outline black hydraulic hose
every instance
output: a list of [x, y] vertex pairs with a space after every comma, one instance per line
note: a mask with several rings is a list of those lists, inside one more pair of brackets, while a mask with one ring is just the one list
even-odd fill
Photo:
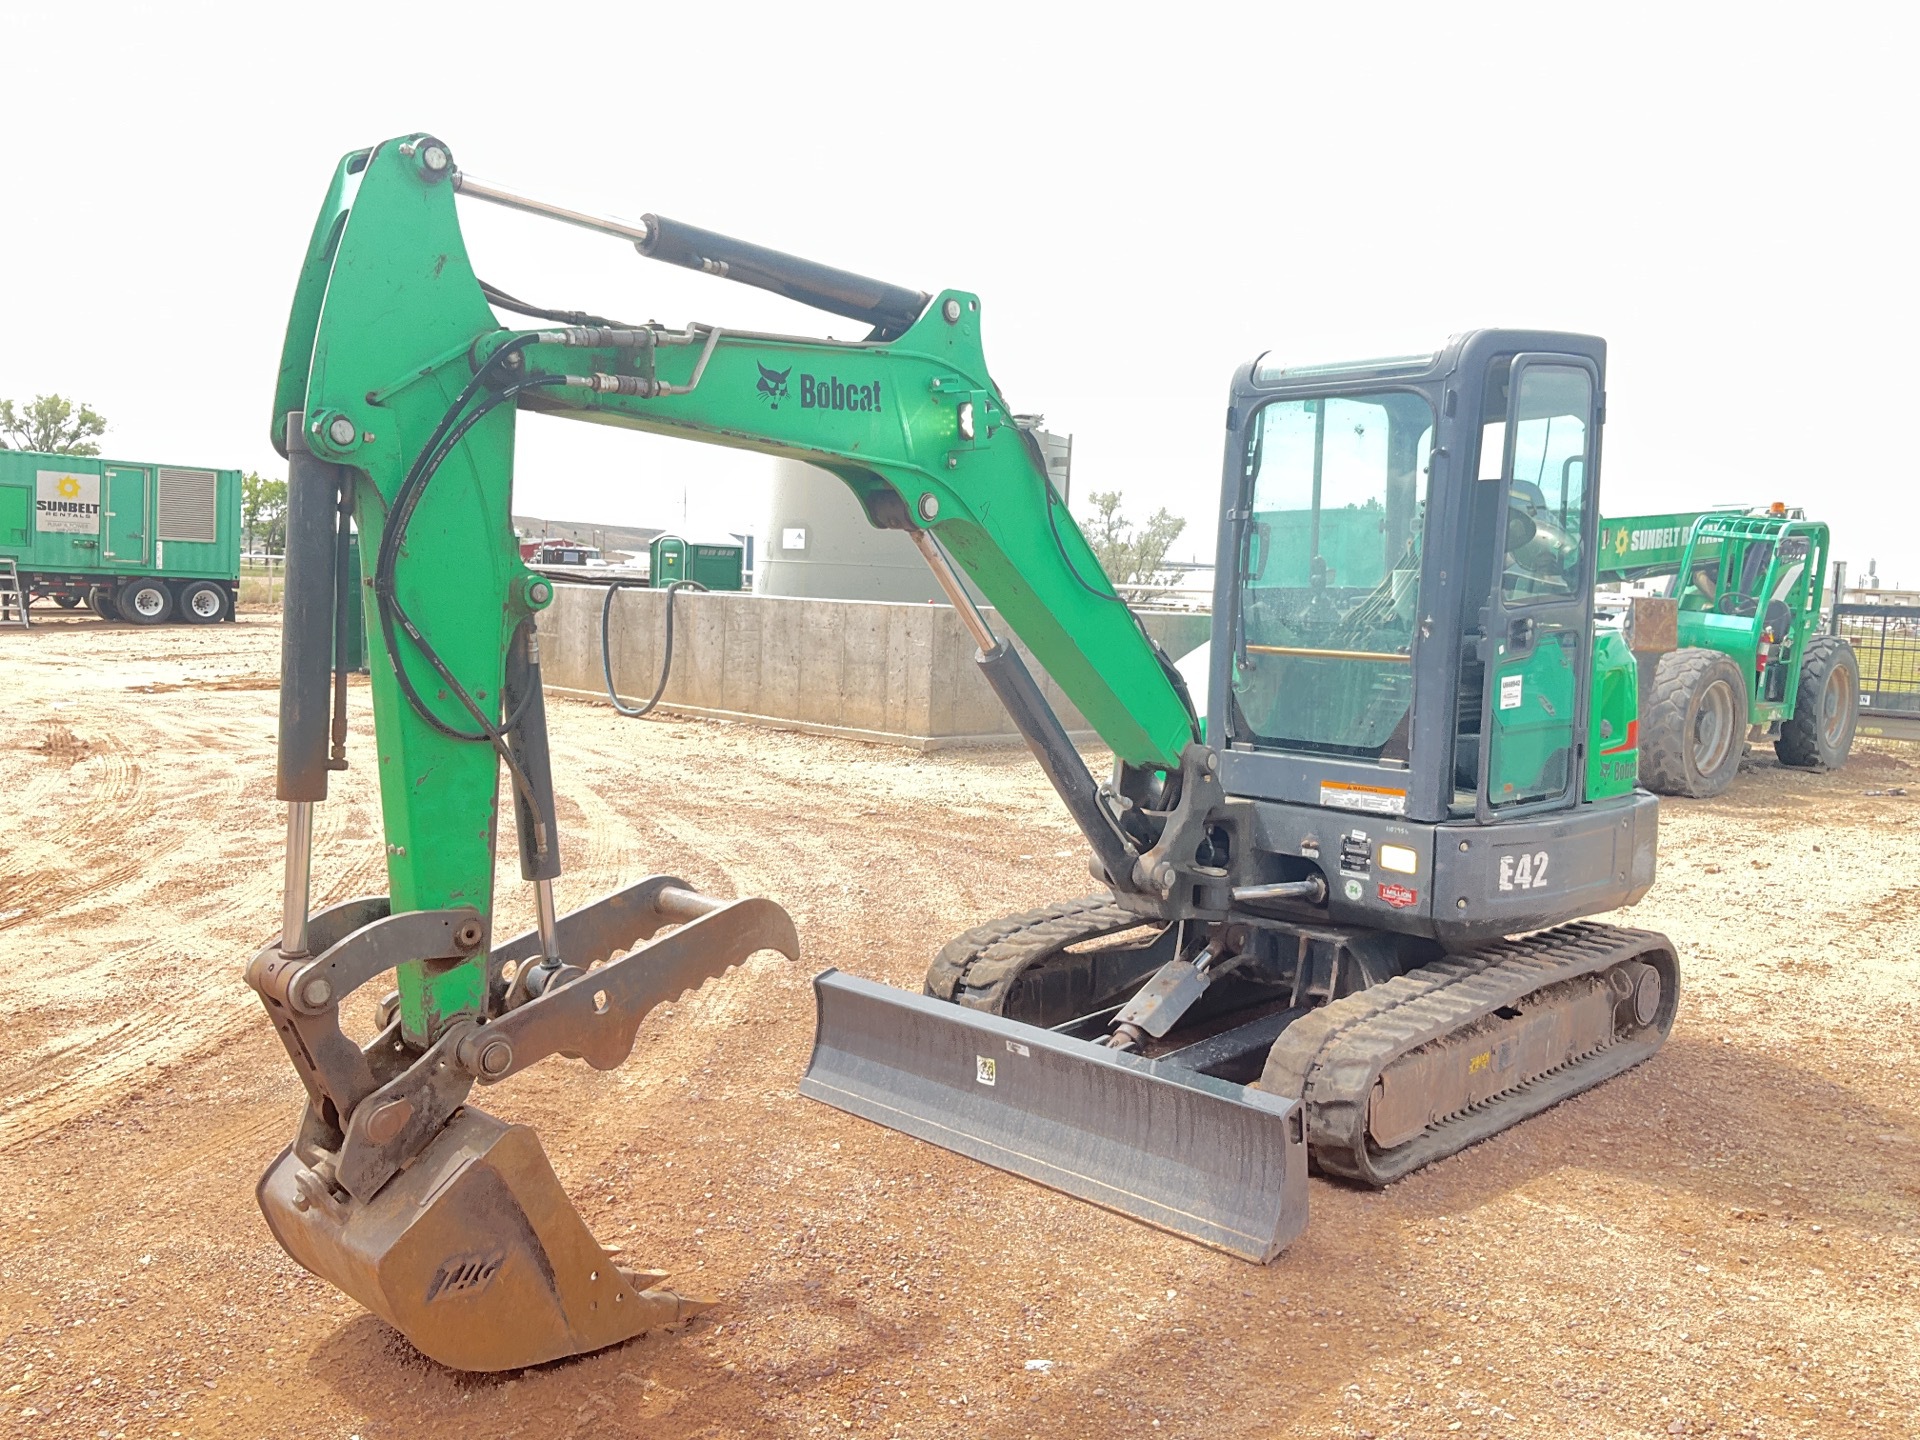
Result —
[[543, 308], [521, 301], [484, 281], [478, 281], [484, 297], [494, 307], [529, 317], [547, 320], [569, 326], [635, 329], [641, 328], [587, 312]]
[[[435, 730], [456, 740], [491, 744], [505, 765], [514, 786], [531, 807], [538, 803], [534, 788], [505, 738], [519, 723], [519, 710], [497, 729], [402, 607], [395, 589], [395, 568], [409, 522], [424, 490], [445, 458], [474, 426], [500, 405], [514, 400], [521, 391], [565, 384], [564, 376], [536, 376], [510, 384], [461, 417], [461, 412], [481, 389], [491, 368], [535, 341], [535, 335], [523, 335], [509, 341], [482, 365], [444, 414], [400, 486], [389, 509], [373, 578], [373, 589], [384, 642], [399, 689], [415, 713]], [[397, 642], [396, 626], [404, 631], [456, 699], [476, 721], [480, 733], [464, 732], [444, 722], [427, 707], [404, 667]]]
[[603, 602], [601, 643], [604, 681], [610, 703], [619, 714], [633, 718], [644, 717], [659, 704], [668, 683], [673, 655], [674, 596], [684, 588], [705, 593], [708, 587], [695, 581], [682, 579], [665, 586], [666, 605], [662, 663], [658, 682], [650, 698], [638, 708], [625, 705], [618, 696], [613, 679], [610, 646], [610, 618], [615, 594], [623, 588], [650, 588], [635, 582], [615, 581], [609, 585]]
[[1043, 465], [1042, 474], [1048, 523], [1056, 551], [1066, 571], [1079, 586], [1097, 599], [1111, 601], [1123, 607], [1154, 655], [1167, 679], [1187, 711], [1193, 740], [1199, 742], [1202, 737], [1199, 714], [1184, 678], [1162, 648], [1147, 630], [1142, 619], [1119, 595], [1107, 576], [1109, 589], [1103, 591], [1085, 578], [1067, 550], [1057, 524], [1056, 509], [1065, 506], [1045, 473]]

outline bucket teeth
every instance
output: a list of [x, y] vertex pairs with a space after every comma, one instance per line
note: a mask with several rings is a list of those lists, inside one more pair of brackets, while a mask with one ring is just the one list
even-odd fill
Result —
[[623, 1268], [594, 1239], [566, 1196], [535, 1134], [469, 1107], [461, 1111], [410, 1165], [370, 1200], [321, 1205], [312, 1202], [313, 1172], [289, 1149], [259, 1182], [258, 1201], [277, 1240], [302, 1266], [339, 1287], [398, 1330], [423, 1354], [453, 1368], [474, 1372], [515, 1369], [614, 1345], [649, 1331], [678, 1327], [716, 1302], [667, 1289], [665, 1271]]
[[661, 1282], [668, 1278], [665, 1271], [630, 1272], [622, 1270], [623, 1274], [642, 1300], [664, 1313], [671, 1311], [672, 1319], [661, 1321], [658, 1327], [650, 1326], [646, 1328], [674, 1328], [719, 1304], [717, 1297], [684, 1295], [666, 1288]]

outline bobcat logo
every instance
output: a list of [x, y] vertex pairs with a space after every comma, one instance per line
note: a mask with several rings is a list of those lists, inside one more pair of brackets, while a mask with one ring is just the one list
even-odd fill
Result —
[[787, 382], [792, 370], [791, 366], [781, 371], [774, 371], [762, 363], [756, 362], [760, 377], [756, 387], [757, 392], [774, 410], [779, 408], [779, 401], [789, 395]]
[[454, 1296], [476, 1293], [490, 1283], [503, 1265], [506, 1258], [504, 1249], [483, 1253], [479, 1252], [451, 1257], [438, 1268], [427, 1289], [424, 1302], [429, 1303]]

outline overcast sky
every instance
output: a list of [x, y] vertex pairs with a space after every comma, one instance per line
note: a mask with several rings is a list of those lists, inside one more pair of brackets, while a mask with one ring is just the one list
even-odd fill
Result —
[[[59, 391], [109, 416], [108, 455], [285, 473], [266, 436], [286, 309], [314, 216], [339, 155], [401, 132], [433, 130], [470, 174], [559, 202], [632, 217], [650, 210], [928, 291], [954, 285], [982, 295], [988, 364], [1011, 404], [1075, 434], [1074, 499], [1117, 487], [1135, 516], [1164, 504], [1190, 522], [1176, 552], [1212, 557], [1226, 389], [1233, 367], [1265, 350], [1309, 361], [1429, 350], [1464, 328], [1521, 325], [1599, 332], [1611, 342], [1602, 508], [1611, 515], [1780, 498], [1828, 520], [1855, 576], [1874, 558], [1883, 582], [1920, 586], [1920, 519], [1907, 374], [1916, 343], [1915, 23], [1905, 7], [1330, 5], [1092, 7], [915, 5], [113, 6], [69, 2], [12, 9], [0, 109], [7, 181], [0, 211], [0, 397]], [[517, 511], [614, 523], [760, 528], [768, 462], [694, 445], [527, 416], [520, 431]], [[623, 243], [462, 201], [468, 245], [482, 277], [537, 304], [856, 338], [858, 326], [746, 288], [642, 260]]]

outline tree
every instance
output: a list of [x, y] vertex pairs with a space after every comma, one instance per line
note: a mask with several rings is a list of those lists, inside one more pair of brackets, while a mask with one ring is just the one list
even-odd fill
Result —
[[0, 439], [0, 449], [11, 448], [39, 452], [90, 456], [99, 454], [99, 448], [92, 438], [103, 433], [109, 425], [106, 419], [82, 403], [78, 407], [60, 395], [40, 395], [29, 405], [18, 407], [13, 400], [0, 400], [0, 429], [12, 440]]
[[1186, 522], [1162, 507], [1137, 532], [1119, 510], [1123, 497], [1117, 492], [1096, 492], [1090, 496], [1095, 513], [1086, 531], [1087, 539], [1110, 580], [1117, 585], [1147, 583], [1162, 569], [1168, 550], [1184, 529]]
[[288, 489], [286, 480], [264, 478], [256, 473], [250, 472], [242, 478], [242, 519], [248, 553], [258, 553], [262, 548], [269, 553], [278, 553], [284, 549]]

